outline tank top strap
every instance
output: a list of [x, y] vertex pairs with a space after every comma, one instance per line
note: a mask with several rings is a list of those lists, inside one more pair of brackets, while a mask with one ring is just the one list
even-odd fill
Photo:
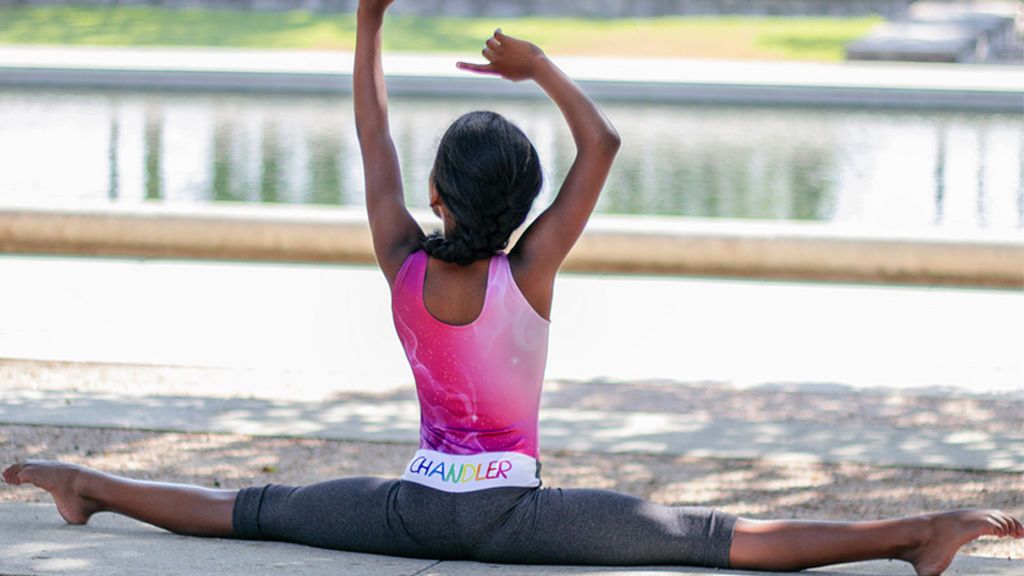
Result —
[[550, 325], [550, 321], [542, 317], [528, 300], [516, 281], [511, 269], [511, 265], [507, 253], [501, 252], [496, 255], [499, 262], [494, 272], [494, 286], [489, 281], [488, 292], [496, 294], [495, 301], [500, 300], [503, 313], [522, 317], [528, 322], [538, 324], [543, 327]]
[[497, 252], [492, 259], [487, 291], [492, 300], [499, 298], [503, 300], [508, 297], [509, 293], [514, 287], [514, 280], [512, 276], [509, 262], [506, 253], [502, 252]]
[[392, 300], [397, 300], [414, 303], [422, 297], [422, 289], [426, 271], [427, 253], [420, 249], [409, 254], [398, 272], [395, 283], [392, 289]]

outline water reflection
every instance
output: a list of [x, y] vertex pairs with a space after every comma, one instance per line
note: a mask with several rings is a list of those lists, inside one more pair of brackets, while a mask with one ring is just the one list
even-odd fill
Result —
[[343, 204], [341, 169], [340, 162], [343, 155], [343, 147], [340, 139], [318, 134], [312, 134], [309, 139], [311, 152], [310, 164], [311, 172], [311, 183], [310, 190], [312, 203], [319, 204]]
[[[621, 132], [625, 144], [596, 210], [601, 213], [654, 214], [780, 220], [824, 220], [890, 227], [934, 226], [1010, 230], [1024, 228], [1024, 141], [1016, 115], [886, 112], [855, 110], [607, 104], [606, 110]], [[0, 176], [0, 203], [24, 203], [42, 199], [107, 199], [118, 202], [149, 200], [172, 202], [215, 201], [362, 205], [362, 174], [349, 99], [340, 97], [152, 94], [113, 92], [46, 92], [0, 90]], [[501, 102], [400, 98], [392, 100], [392, 129], [403, 165], [407, 199], [412, 206], [426, 207], [426, 183], [437, 142], [447, 125], [462, 112], [481, 107], [497, 109], [517, 122], [533, 139], [545, 162], [547, 184], [537, 208], [547, 205], [568, 170], [574, 155], [571, 139], [554, 106], [544, 102]], [[106, 152], [104, 159], [95, 158], [93, 150]]]
[[1017, 213], [1018, 217], [1017, 222], [1017, 228], [1024, 228], [1024, 130], [1018, 130], [1018, 160], [1017, 164], [1018, 174]]
[[231, 126], [222, 119], [217, 119], [214, 124], [213, 133], [213, 148], [211, 172], [211, 198], [216, 201], [227, 201], [238, 200], [231, 189], [232, 181], [232, 157], [230, 151], [232, 136]]
[[941, 121], [937, 125], [936, 146], [935, 179], [935, 215], [934, 224], [941, 224], [943, 220], [945, 195], [945, 178], [947, 139], [945, 122]]
[[120, 137], [120, 124], [116, 115], [111, 116], [108, 151], [108, 198], [112, 201], [118, 200], [120, 186], [118, 165], [119, 161]]
[[145, 110], [144, 132], [145, 199], [150, 200], [158, 200], [163, 198], [162, 188], [163, 180], [161, 165], [163, 154], [163, 136], [162, 111], [148, 105]]
[[271, 119], [262, 126], [261, 135], [260, 158], [261, 162], [260, 179], [260, 198], [262, 202], [279, 203], [280, 170], [279, 165], [282, 153], [277, 133], [275, 122]]

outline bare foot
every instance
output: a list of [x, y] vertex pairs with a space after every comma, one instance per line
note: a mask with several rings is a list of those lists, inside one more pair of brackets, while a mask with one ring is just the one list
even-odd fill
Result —
[[3, 471], [3, 478], [8, 484], [17, 485], [25, 483], [32, 484], [49, 492], [53, 498], [59, 513], [70, 525], [84, 525], [94, 513], [102, 510], [100, 503], [81, 494], [84, 484], [95, 471], [79, 466], [56, 461], [40, 460], [29, 460], [11, 466]]
[[914, 519], [922, 521], [920, 535], [922, 539], [918, 545], [901, 558], [913, 564], [918, 576], [940, 576], [952, 562], [958, 550], [964, 545], [983, 536], [1024, 538], [1024, 525], [1017, 519], [999, 510], [973, 510], [960, 510], [918, 517]]

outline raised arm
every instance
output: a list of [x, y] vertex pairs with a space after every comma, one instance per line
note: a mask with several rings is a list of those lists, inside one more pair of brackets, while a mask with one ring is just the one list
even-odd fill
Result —
[[609, 121], [587, 96], [534, 44], [503, 34], [499, 28], [488, 41], [483, 53], [489, 64], [482, 65], [459, 63], [460, 68], [476, 72], [499, 75], [513, 81], [532, 79], [539, 85], [559, 108], [569, 127], [577, 149], [577, 155], [554, 201], [524, 232], [510, 254], [522, 263], [520, 269], [532, 277], [532, 284], [547, 279], [552, 281], [557, 270], [582, 233], [596, 203], [620, 144], [619, 136]]
[[381, 58], [381, 42], [384, 13], [393, 0], [361, 0], [357, 13], [357, 36], [353, 78], [353, 92], [356, 126], [362, 156], [365, 181], [367, 210], [376, 258], [389, 283], [393, 284], [404, 259], [418, 245], [423, 232], [405, 207], [400, 169], [396, 149], [389, 130], [387, 96]]

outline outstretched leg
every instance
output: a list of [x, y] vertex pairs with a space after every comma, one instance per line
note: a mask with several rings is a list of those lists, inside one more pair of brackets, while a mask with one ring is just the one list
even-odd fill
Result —
[[478, 545], [468, 551], [471, 558], [479, 561], [536, 564], [623, 565], [676, 565], [728, 567], [730, 540], [736, 516], [703, 507], [677, 507], [661, 505], [630, 495], [608, 490], [569, 488], [513, 489], [490, 496], [484, 491], [469, 494], [480, 501], [465, 500], [463, 505], [467, 511], [488, 510], [493, 525], [481, 523], [485, 537], [478, 538]]
[[237, 490], [211, 489], [196, 486], [129, 479], [82, 466], [47, 460], [31, 460], [9, 466], [2, 474], [7, 483], [15, 485], [30, 483], [51, 493], [60, 515], [70, 524], [86, 524], [94, 513], [104, 511], [116, 512], [179, 534], [202, 536], [228, 537], [232, 535], [232, 514]]
[[739, 518], [735, 525], [730, 553], [730, 565], [735, 568], [770, 570], [798, 570], [816, 566], [872, 559], [899, 559], [911, 563], [919, 576], [933, 576], [941, 574], [951, 563], [960, 547], [984, 535], [1024, 538], [1024, 528], [1020, 521], [998, 510], [958, 510], [950, 512], [897, 519], [868, 522], [760, 521]]

